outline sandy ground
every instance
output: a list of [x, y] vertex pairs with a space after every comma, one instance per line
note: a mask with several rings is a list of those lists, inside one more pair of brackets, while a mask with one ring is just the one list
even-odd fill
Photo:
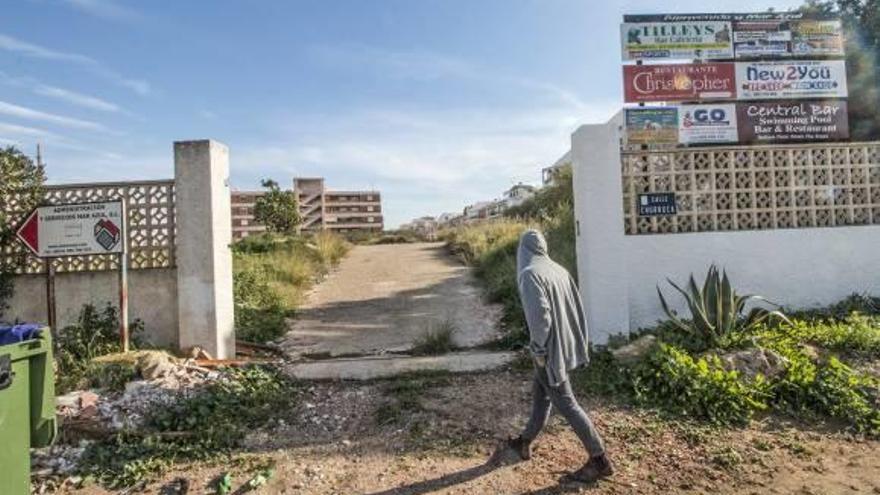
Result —
[[[236, 489], [243, 486], [261, 464], [274, 463], [276, 472], [268, 484], [255, 493], [278, 494], [370, 494], [375, 495], [464, 494], [545, 494], [568, 493], [611, 494], [849, 494], [880, 493], [880, 442], [857, 439], [817, 425], [804, 426], [773, 417], [760, 419], [743, 429], [715, 429], [682, 421], [670, 421], [654, 413], [582, 394], [580, 399], [603, 434], [618, 472], [613, 479], [593, 486], [559, 484], [559, 477], [583, 463], [585, 451], [558, 415], [539, 438], [532, 461], [496, 466], [485, 463], [501, 439], [516, 433], [525, 422], [529, 398], [530, 372], [508, 370], [489, 373], [369, 382], [318, 382], [302, 388], [299, 405], [268, 429], [251, 434], [246, 450], [231, 459], [181, 466], [143, 490], [149, 494], [170, 493], [175, 480], [185, 477], [193, 494], [214, 493], [213, 482], [225, 472], [233, 473]], [[404, 406], [402, 415], [388, 414], [404, 402], [399, 390], [417, 390], [419, 399]], [[101, 488], [89, 487], [75, 493], [104, 494]]]
[[449, 322], [455, 329], [455, 343], [462, 347], [469, 347], [492, 340], [496, 335], [501, 309], [494, 305], [487, 305], [470, 269], [448, 254], [443, 243], [419, 243], [367, 246], [356, 246], [333, 273], [311, 293], [306, 304], [291, 322], [291, 329], [283, 345], [291, 356], [318, 355], [378, 354], [388, 351], [406, 351], [418, 337], [433, 327]]

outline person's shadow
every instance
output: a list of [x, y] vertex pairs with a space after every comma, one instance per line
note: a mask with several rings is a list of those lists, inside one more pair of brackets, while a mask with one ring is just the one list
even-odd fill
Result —
[[[484, 464], [435, 478], [378, 492], [374, 492], [368, 495], [420, 495], [430, 493], [459, 484], [471, 481], [486, 475], [499, 468], [516, 464], [522, 461], [517, 454], [504, 446], [500, 446]], [[560, 484], [555, 486], [549, 487], [536, 491], [528, 492], [529, 495], [545, 495], [575, 492], [585, 487], [583, 486], [568, 486]]]
[[493, 463], [491, 459], [484, 464], [461, 471], [452, 473], [436, 478], [408, 485], [390, 489], [379, 492], [375, 492], [370, 495], [418, 495], [430, 493], [445, 488], [470, 481], [483, 476], [503, 466], [503, 464], [497, 463]]

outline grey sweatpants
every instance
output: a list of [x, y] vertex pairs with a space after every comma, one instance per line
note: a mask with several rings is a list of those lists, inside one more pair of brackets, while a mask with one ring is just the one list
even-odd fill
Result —
[[531, 415], [521, 437], [528, 441], [534, 440], [549, 420], [551, 406], [557, 409], [560, 414], [567, 420], [583, 444], [590, 457], [597, 456], [605, 453], [603, 441], [588, 416], [580, 406], [575, 398], [569, 382], [567, 381], [555, 387], [550, 385], [545, 368], [536, 368], [533, 384], [533, 398]]

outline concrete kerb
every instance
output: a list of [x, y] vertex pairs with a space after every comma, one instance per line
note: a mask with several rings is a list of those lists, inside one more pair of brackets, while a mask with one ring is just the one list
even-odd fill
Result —
[[374, 356], [355, 358], [342, 358], [290, 364], [284, 370], [296, 379], [307, 380], [325, 380], [329, 379], [346, 380], [368, 380], [391, 377], [402, 374], [424, 371], [444, 371], [454, 373], [466, 373], [492, 370], [511, 364], [517, 357], [517, 352], [495, 352], [472, 351], [453, 353], [435, 356]]

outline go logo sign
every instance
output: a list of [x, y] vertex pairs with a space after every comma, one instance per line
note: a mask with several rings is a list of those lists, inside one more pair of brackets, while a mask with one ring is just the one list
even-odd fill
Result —
[[727, 122], [727, 113], [725, 109], [721, 108], [712, 108], [708, 109], [698, 109], [693, 112], [694, 120], [701, 123], [720, 123]]

